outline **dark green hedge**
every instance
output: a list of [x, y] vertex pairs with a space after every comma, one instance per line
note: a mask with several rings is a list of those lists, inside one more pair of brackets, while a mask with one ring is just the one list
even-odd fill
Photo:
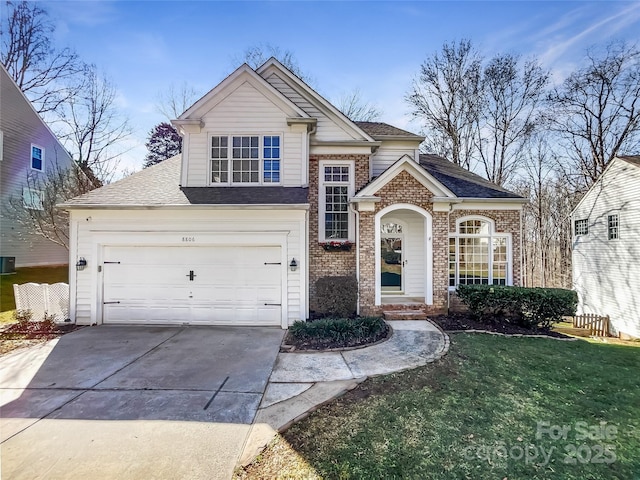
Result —
[[316, 282], [316, 315], [322, 317], [354, 317], [356, 314], [358, 291], [358, 285], [355, 276], [335, 276], [331, 277], [321, 277]]
[[325, 340], [332, 343], [349, 344], [354, 344], [375, 337], [380, 333], [386, 331], [387, 327], [384, 321], [379, 317], [358, 317], [353, 319], [339, 318], [325, 318], [308, 322], [296, 321], [289, 329], [289, 335], [294, 339], [303, 341], [312, 339], [317, 340]]
[[456, 290], [457, 295], [475, 317], [486, 323], [494, 323], [505, 321], [525, 327], [549, 328], [552, 323], [560, 321], [562, 317], [575, 315], [577, 304], [577, 293], [571, 290], [551, 288], [534, 288], [480, 285], [459, 285]]

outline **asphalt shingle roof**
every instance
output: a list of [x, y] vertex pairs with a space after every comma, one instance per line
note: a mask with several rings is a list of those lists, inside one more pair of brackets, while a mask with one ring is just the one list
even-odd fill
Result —
[[463, 168], [458, 166], [444, 158], [436, 155], [426, 154], [420, 154], [420, 164], [423, 168], [457, 196], [463, 198], [510, 198], [519, 199], [524, 197], [522, 197], [491, 182]]
[[194, 205], [198, 204], [202, 205], [281, 204], [308, 204], [308, 188], [272, 186], [222, 187], [195, 187], [181, 188], [179, 184], [181, 163], [180, 156], [176, 156], [143, 170], [121, 180], [92, 191], [88, 193], [68, 200], [62, 205], [75, 206], [92, 206], [103, 205], [126, 206]]
[[629, 156], [619, 156], [617, 157], [633, 165], [640, 167], [640, 155], [631, 155]]
[[411, 136], [416, 137], [416, 140], [423, 138], [420, 136], [412, 133], [382, 122], [369, 122], [358, 121], [353, 122], [366, 133], [372, 137], [381, 136], [399, 136], [404, 137]]

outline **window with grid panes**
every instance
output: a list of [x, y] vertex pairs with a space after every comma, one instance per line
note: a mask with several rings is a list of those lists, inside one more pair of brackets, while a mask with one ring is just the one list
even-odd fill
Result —
[[349, 238], [349, 204], [348, 200], [350, 180], [350, 170], [349, 166], [333, 165], [324, 167], [324, 186], [325, 194], [324, 217], [325, 235], [326, 239], [335, 240], [345, 240]]
[[281, 140], [279, 135], [268, 135], [228, 136], [211, 136], [210, 149], [211, 183], [242, 183], [267, 184], [280, 183], [281, 175]]
[[608, 215], [608, 240], [614, 240], [619, 238], [619, 218], [617, 214]]
[[471, 219], [459, 222], [456, 234], [449, 237], [449, 286], [454, 287], [459, 284], [480, 284], [507, 285], [510, 266], [508, 236], [496, 234], [493, 230], [493, 226], [491, 222], [480, 219]]

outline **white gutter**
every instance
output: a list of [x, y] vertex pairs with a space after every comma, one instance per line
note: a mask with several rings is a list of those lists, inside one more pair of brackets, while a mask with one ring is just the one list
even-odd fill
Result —
[[114, 204], [63, 204], [57, 204], [57, 207], [67, 210], [81, 209], [100, 210], [110, 210], [114, 209], [125, 210], [146, 210], [179, 209], [197, 209], [202, 210], [206, 209], [219, 210], [228, 210], [232, 209], [249, 210], [309, 210], [309, 204], [174, 204], [152, 205], [134, 204], [130, 205]]

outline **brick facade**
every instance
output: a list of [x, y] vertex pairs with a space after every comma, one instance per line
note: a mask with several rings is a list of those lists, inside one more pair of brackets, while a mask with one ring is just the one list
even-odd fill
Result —
[[309, 269], [310, 310], [315, 311], [315, 284], [320, 277], [331, 276], [356, 275], [356, 250], [355, 246], [351, 251], [336, 251], [328, 252], [323, 249], [319, 242], [319, 207], [318, 203], [319, 197], [319, 162], [324, 160], [337, 161], [353, 161], [355, 165], [355, 191], [357, 192], [369, 182], [369, 155], [310, 155], [309, 160]]
[[[519, 285], [521, 277], [520, 246], [520, 212], [516, 210], [456, 210], [452, 212], [433, 212], [433, 194], [404, 170], [378, 191], [375, 195], [381, 199], [373, 212], [359, 212], [359, 253], [360, 271], [359, 286], [360, 308], [361, 314], [380, 314], [381, 308], [375, 306], [375, 250], [375, 215], [383, 209], [394, 204], [410, 204], [421, 208], [432, 216], [432, 242], [433, 264], [432, 268], [433, 304], [429, 309], [430, 312], [438, 312], [446, 310], [449, 302], [448, 287], [449, 280], [448, 263], [448, 241], [449, 233], [455, 233], [456, 222], [459, 218], [470, 215], [483, 216], [494, 220], [497, 232], [511, 232], [512, 270], [514, 285]], [[320, 160], [354, 160], [356, 168], [356, 193], [369, 182], [369, 160], [367, 155], [315, 155], [310, 157], [309, 170], [309, 187], [310, 219], [309, 234], [310, 308], [314, 310], [315, 281], [322, 276], [356, 275], [356, 247], [348, 252], [326, 252], [318, 242], [318, 168]]]

